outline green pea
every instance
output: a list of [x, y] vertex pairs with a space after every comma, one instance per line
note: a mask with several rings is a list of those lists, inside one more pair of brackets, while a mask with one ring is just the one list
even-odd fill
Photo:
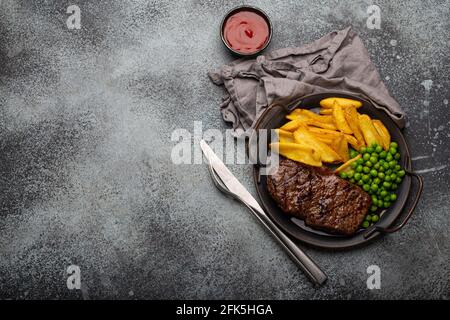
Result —
[[355, 170], [357, 172], [362, 172], [363, 170], [363, 166], [362, 165], [358, 165]]
[[341, 178], [346, 179], [347, 179], [348, 175], [347, 177], [347, 173], [343, 172], [341, 172], [340, 175]]
[[395, 183], [398, 184], [400, 184], [402, 182], [402, 178], [398, 177], [395, 179]]
[[347, 173], [348, 178], [353, 178], [354, 172], [354, 170], [349, 170]]
[[375, 149], [375, 148], [379, 145], [375, 142], [371, 144], [371, 147]]
[[362, 177], [362, 181], [364, 182], [368, 182], [370, 179], [371, 178], [367, 175], [363, 175]]
[[364, 162], [365, 161], [361, 158], [360, 158], [355, 162], [359, 165], [362, 165]]
[[357, 165], [356, 161], [355, 163], [354, 161], [351, 165], [352, 168], [355, 169], [356, 169]]
[[368, 173], [370, 172], [370, 168], [366, 166], [363, 167], [363, 172], [367, 174]]
[[348, 182], [355, 183], [355, 179], [353, 178], [352, 178], [348, 180], [350, 181]]
[[387, 188], [387, 189], [391, 187], [392, 185], [390, 182], [386, 181], [383, 182], [383, 187]]
[[394, 156], [394, 159], [399, 160], [401, 157], [400, 153], [396, 153]]
[[396, 148], [392, 148], [392, 146], [389, 150], [389, 153], [393, 156], [397, 153], [397, 149]]
[[375, 222], [374, 223], [379, 221], [379, 216], [377, 215], [373, 215], [371, 220], [373, 221], [371, 222]]
[[380, 196], [383, 198], [386, 197], [388, 193], [386, 192], [388, 191], [383, 190], [380, 192]]
[[383, 150], [381, 146], [378, 146], [375, 148], [375, 152], [379, 153], [378, 154], [382, 152]]
[[361, 154], [366, 153], [367, 152], [367, 148], [365, 147], [361, 147], [359, 151]]
[[380, 151], [379, 157], [383, 159], [386, 158], [387, 154], [386, 151], [382, 151], [381, 153]]
[[378, 173], [376, 170], [372, 169], [370, 172], [370, 175], [373, 177], [377, 177]]
[[355, 158], [358, 154], [358, 152], [352, 149], [350, 151], [350, 156], [351, 158]]
[[357, 180], [357, 185], [361, 186], [365, 183], [361, 180], [359, 180], [358, 182]]
[[393, 158], [392, 154], [388, 153], [385, 159], [386, 159], [387, 163], [388, 162], [393, 160]]
[[357, 181], [361, 179], [362, 175], [361, 173], [355, 173], [354, 175], [354, 179]]
[[398, 146], [399, 145], [395, 142], [391, 142], [390, 145], [391, 148], [397, 148]]
[[385, 172], [386, 176], [390, 176], [392, 174], [392, 170], [390, 169], [386, 171]]
[[380, 168], [378, 170], [382, 172], [384, 172], [386, 170], [383, 165], [380, 165]]
[[374, 179], [373, 178], [373, 183], [377, 185], [378, 185], [382, 182], [381, 181], [378, 177]]
[[376, 184], [372, 184], [370, 187], [372, 191], [376, 192], [378, 189], [378, 185]]
[[391, 194], [390, 195], [390, 199], [391, 201], [395, 201], [397, 199], [397, 195], [393, 193]]
[[393, 160], [389, 162], [389, 166], [390, 168], [394, 168], [397, 163], [395, 160]]
[[390, 175], [386, 175], [384, 179], [384, 181], [389, 182], [391, 181], [391, 179]]
[[383, 206], [384, 208], [388, 208], [390, 206], [390, 202], [386, 201], [384, 203], [383, 201]]
[[[378, 207], [374, 205], [372, 205], [370, 209], [371, 212], [373, 212], [377, 211]], [[371, 218], [373, 218], [372, 216]]]
[[400, 171], [401, 170], [401, 166], [397, 164], [396, 166], [395, 164], [394, 170], [396, 171]]
[[365, 220], [362, 224], [363, 229], [364, 228], [368, 228], [370, 224], [369, 225], [369, 221]]
[[372, 147], [368, 147], [366, 151], [366, 152], [370, 154], [374, 152], [374, 148], [371, 146]]
[[373, 168], [377, 170], [381, 169], [380, 168], [380, 163], [378, 162], [374, 164]]
[[391, 187], [392, 190], [396, 190], [398, 187], [398, 185], [394, 183], [393, 183]]
[[380, 179], [384, 179], [385, 178], [385, 174], [383, 172], [379, 172], [378, 174], [378, 178]]
[[363, 186], [363, 190], [367, 192], [368, 191], [370, 190], [370, 186], [368, 184], [364, 184]]
[[365, 153], [363, 156], [363, 160], [366, 161], [368, 161], [370, 158], [370, 154], [369, 153]]
[[369, 160], [371, 160], [369, 161], [373, 164], [377, 163], [378, 160], [377, 157], [376, 157], [372, 155]]
[[386, 169], [384, 170], [388, 170], [390, 168], [388, 163], [386, 162], [382, 164], [384, 165], [382, 166]]
[[367, 214], [365, 218], [365, 220], [370, 221], [372, 220], [372, 216], [369, 214]]
[[400, 177], [404, 177], [406, 172], [404, 170], [400, 170], [399, 172], [398, 170], [398, 176]]
[[390, 177], [392, 181], [396, 180], [397, 176], [395, 173], [392, 173], [390, 176]]
[[369, 167], [369, 168], [373, 166], [371, 165], [373, 165], [371, 161], [366, 161], [365, 164], [365, 166]]

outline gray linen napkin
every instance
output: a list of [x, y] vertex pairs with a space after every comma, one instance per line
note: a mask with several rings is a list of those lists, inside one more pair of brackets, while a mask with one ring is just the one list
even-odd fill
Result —
[[405, 115], [400, 106], [391, 96], [381, 79], [379, 74], [370, 59], [367, 51], [358, 35], [348, 26], [345, 30], [333, 32], [309, 44], [300, 47], [279, 49], [253, 59], [239, 59], [214, 71], [209, 72], [210, 79], [217, 85], [224, 85], [227, 92], [221, 105], [221, 110], [224, 120], [232, 123], [235, 135], [240, 135], [242, 131], [251, 128], [259, 116], [273, 101], [289, 97], [293, 99], [309, 94], [322, 92], [339, 91], [349, 92], [372, 101], [377, 108], [385, 110], [401, 129], [405, 123]]

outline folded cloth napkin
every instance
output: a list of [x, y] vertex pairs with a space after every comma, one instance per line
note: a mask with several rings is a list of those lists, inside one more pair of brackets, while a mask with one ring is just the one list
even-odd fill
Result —
[[280, 99], [290, 98], [295, 99], [313, 93], [340, 91], [348, 92], [372, 101], [377, 108], [385, 110], [400, 128], [404, 127], [405, 121], [405, 115], [400, 106], [391, 96], [381, 79], [379, 74], [370, 59], [367, 51], [358, 35], [348, 26], [345, 30], [333, 32], [309, 44], [300, 47], [279, 49], [253, 59], [239, 59], [214, 71], [209, 72], [210, 79], [217, 85], [224, 85], [227, 92], [221, 105], [221, 110], [224, 121], [232, 123], [235, 135], [239, 136], [243, 131], [251, 128], [259, 116], [271, 103]]

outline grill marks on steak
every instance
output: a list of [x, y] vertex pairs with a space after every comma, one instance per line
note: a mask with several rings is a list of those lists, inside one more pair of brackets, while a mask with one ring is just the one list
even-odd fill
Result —
[[268, 176], [267, 185], [270, 194], [284, 212], [303, 219], [308, 226], [347, 235], [353, 234], [359, 227], [364, 219], [371, 204], [371, 197], [360, 188], [337, 176], [330, 169], [313, 167], [283, 158], [280, 162], [278, 168]]

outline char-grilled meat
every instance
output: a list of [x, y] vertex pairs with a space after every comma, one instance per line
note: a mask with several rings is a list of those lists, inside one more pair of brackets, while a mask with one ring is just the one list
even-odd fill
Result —
[[284, 212], [303, 219], [308, 226], [346, 235], [352, 235], [360, 226], [364, 219], [371, 204], [371, 197], [359, 187], [339, 177], [327, 168], [320, 168], [307, 165], [287, 159], [281, 157], [279, 165], [267, 178], [267, 186], [270, 194]]

